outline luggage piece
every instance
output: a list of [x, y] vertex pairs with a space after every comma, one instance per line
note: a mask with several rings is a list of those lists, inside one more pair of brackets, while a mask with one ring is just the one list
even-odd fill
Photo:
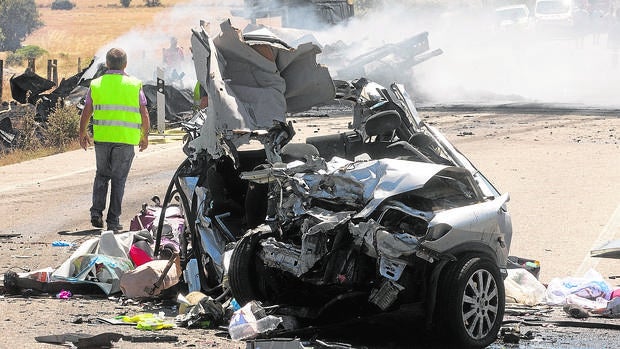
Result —
[[149, 298], [157, 296], [164, 290], [176, 285], [179, 281], [181, 273], [182, 273], [178, 256], [174, 255], [170, 260], [153, 260], [144, 264], [129, 272], [124, 273], [120, 280], [120, 287], [123, 294], [129, 298]]

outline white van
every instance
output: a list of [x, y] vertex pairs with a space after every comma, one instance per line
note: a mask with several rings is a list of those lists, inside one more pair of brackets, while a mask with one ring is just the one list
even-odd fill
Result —
[[537, 31], [552, 33], [560, 33], [571, 30], [573, 26], [573, 0], [537, 0], [534, 9], [534, 22]]

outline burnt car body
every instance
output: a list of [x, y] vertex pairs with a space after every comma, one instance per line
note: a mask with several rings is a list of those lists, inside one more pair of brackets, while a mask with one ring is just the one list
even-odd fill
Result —
[[[198, 260], [202, 290], [207, 293], [230, 293], [241, 305], [253, 300], [277, 307], [279, 313], [295, 317], [300, 324], [316, 324], [334, 320], [333, 313], [350, 317], [395, 311], [416, 304], [430, 326], [441, 324], [444, 335], [462, 347], [483, 347], [494, 341], [502, 321], [505, 303], [503, 280], [512, 232], [510, 216], [506, 207], [508, 195], [502, 194], [437, 130], [421, 120], [411, 99], [401, 84], [392, 84], [388, 88], [362, 78], [351, 81], [332, 81], [326, 67], [316, 64], [317, 47], [309, 43], [292, 50], [275, 38], [244, 35], [224, 21], [219, 35], [212, 40], [203, 29], [193, 30], [192, 45], [197, 76], [209, 94], [209, 106], [199, 134], [185, 146], [188, 158], [178, 169], [166, 195], [164, 206], [175, 192], [179, 192], [185, 209], [188, 233], [185, 258]], [[349, 132], [308, 138], [305, 143], [288, 143], [295, 131], [286, 121], [286, 112], [301, 111], [336, 97], [355, 102]], [[254, 141], [259, 147], [245, 148]]]

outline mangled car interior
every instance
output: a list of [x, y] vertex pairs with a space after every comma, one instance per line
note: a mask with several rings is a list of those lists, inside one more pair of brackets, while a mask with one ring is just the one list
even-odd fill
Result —
[[[207, 92], [210, 106], [201, 112], [200, 130], [184, 146], [187, 158], [178, 168], [163, 201], [164, 209], [178, 194], [183, 208], [186, 223], [182, 256], [185, 264], [194, 259], [199, 267], [201, 291], [208, 295], [233, 297], [241, 305], [257, 300], [279, 314], [294, 317], [301, 326], [334, 321], [335, 317], [352, 317], [395, 311], [412, 304], [418, 304], [430, 329], [439, 323], [461, 347], [482, 347], [494, 342], [504, 314], [504, 277], [512, 230], [507, 208], [508, 194], [502, 194], [436, 129], [424, 122], [417, 112], [412, 98], [400, 83], [384, 86], [363, 77], [348, 81], [332, 79], [328, 67], [315, 63], [322, 49], [309, 42], [293, 48], [264, 28], [243, 33], [226, 20], [213, 38], [202, 28], [193, 29], [191, 41], [197, 78]], [[309, 137], [302, 143], [291, 142], [296, 132], [286, 115], [330, 103], [336, 98], [352, 104], [353, 116], [347, 132]], [[158, 225], [155, 254], [165, 232]]]

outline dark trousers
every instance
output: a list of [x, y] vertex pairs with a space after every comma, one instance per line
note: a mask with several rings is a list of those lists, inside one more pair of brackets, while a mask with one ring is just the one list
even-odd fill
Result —
[[91, 217], [102, 217], [106, 204], [109, 182], [111, 187], [110, 196], [110, 204], [108, 209], [106, 221], [108, 225], [118, 225], [121, 213], [122, 200], [124, 195], [125, 184], [135, 153], [133, 145], [113, 143], [95, 142], [96, 166], [96, 173], [93, 186], [92, 206], [90, 209]]

